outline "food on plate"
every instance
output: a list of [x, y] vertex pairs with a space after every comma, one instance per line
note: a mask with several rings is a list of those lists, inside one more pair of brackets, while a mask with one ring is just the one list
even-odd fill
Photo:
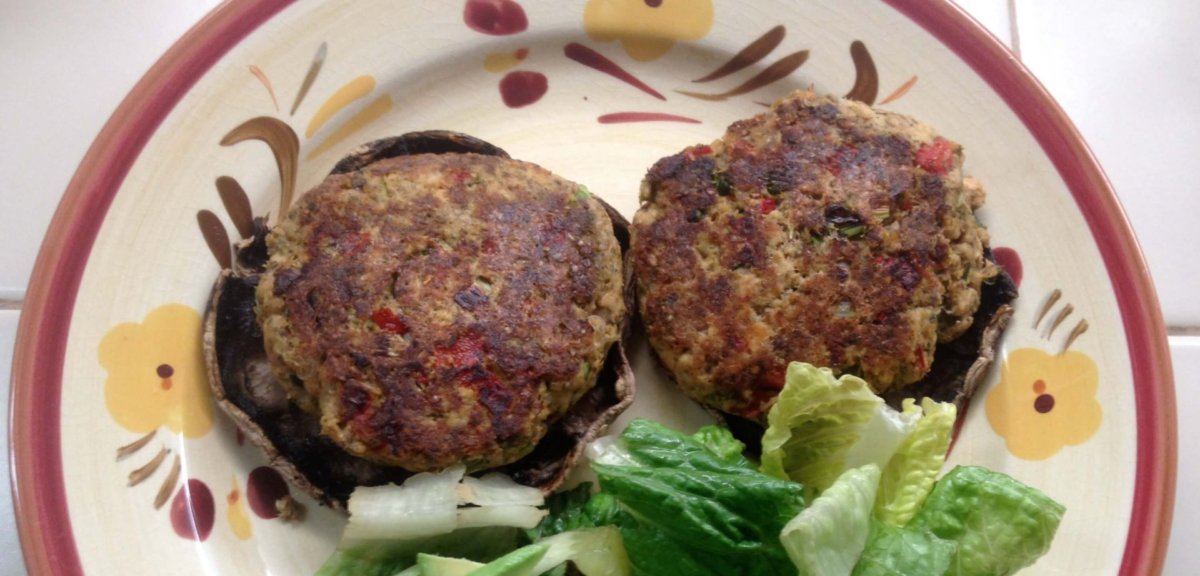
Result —
[[[566, 560], [585, 575], [686, 576], [751, 575], [854, 576], [1006, 576], [1030, 565], [1048, 551], [1065, 509], [1041, 492], [1004, 475], [975, 467], [956, 467], [934, 483], [946, 454], [943, 442], [928, 483], [923, 473], [891, 473], [911, 466], [911, 454], [901, 447], [873, 450], [875, 458], [850, 468], [836, 452], [806, 451], [807, 465], [841, 469], [835, 481], [810, 497], [813, 488], [766, 470], [743, 455], [745, 446], [725, 428], [710, 425], [688, 435], [644, 419], [634, 419], [621, 434], [594, 440], [587, 452], [600, 487], [597, 493], [589, 483], [552, 495], [538, 505], [540, 521], [523, 511], [535, 503], [498, 485], [483, 509], [504, 501], [520, 503], [513, 514], [487, 513], [491, 523], [473, 523], [468, 529], [453, 523], [456, 472], [418, 475], [399, 487], [362, 489], [351, 496], [351, 508], [371, 511], [362, 517], [355, 511], [339, 546], [317, 576], [419, 574], [562, 574]], [[920, 493], [908, 518], [881, 515], [879, 503], [898, 493]], [[804, 427], [817, 438], [845, 433], [843, 419], [812, 420]], [[910, 431], [909, 437], [949, 438], [948, 428], [944, 432]], [[414, 525], [428, 526], [443, 517], [441, 532], [414, 532]], [[377, 505], [378, 495], [389, 490], [396, 505]], [[892, 434], [876, 423], [868, 435]], [[384, 535], [393, 526], [399, 526], [399, 535]]]
[[632, 401], [632, 378], [620, 339], [628, 330], [627, 282], [622, 260], [626, 222], [586, 189], [532, 164], [514, 160], [494, 146], [460, 134], [425, 131], [367, 144], [338, 164], [326, 180], [302, 197], [270, 233], [259, 219], [254, 236], [237, 247], [237, 265], [218, 280], [207, 317], [205, 342], [212, 386], [220, 404], [288, 477], [319, 499], [338, 507], [356, 486], [397, 482], [414, 473], [463, 465], [469, 471], [502, 469], [522, 483], [549, 491], [560, 483], [588, 439], [598, 435]]
[[962, 148], [914, 119], [834, 97], [801, 90], [775, 103], [768, 112], [732, 124], [722, 138], [661, 159], [649, 169], [641, 188], [642, 205], [633, 219], [631, 256], [641, 317], [655, 354], [685, 394], [716, 410], [762, 423], [783, 384], [788, 361], [798, 360], [865, 378], [876, 391], [898, 397], [919, 395], [962, 402], [992, 358], [995, 341], [1010, 315], [1015, 286], [989, 255], [987, 231], [974, 215], [985, 199], [980, 184], [962, 174]]

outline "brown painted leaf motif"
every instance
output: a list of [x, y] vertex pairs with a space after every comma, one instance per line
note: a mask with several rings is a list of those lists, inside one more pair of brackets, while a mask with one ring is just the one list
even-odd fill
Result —
[[692, 81], [696, 83], [703, 83], [716, 80], [737, 72], [760, 61], [772, 52], [783, 40], [786, 34], [785, 26], [780, 25], [773, 28], [745, 47], [724, 64], [705, 76]]
[[305, 98], [316, 79], [322, 67], [327, 54], [327, 44], [323, 42], [318, 49], [294, 100], [294, 102], [289, 114], [294, 115], [296, 111]]
[[219, 176], [215, 184], [224, 207], [242, 238], [246, 238], [252, 235], [252, 227], [253, 217], [251, 205], [247, 195], [243, 188], [234, 178], [227, 176]]
[[274, 155], [279, 173], [281, 184], [281, 191], [279, 212], [281, 216], [287, 213], [294, 193], [298, 164], [299, 140], [294, 130], [281, 120], [272, 117], [260, 116], [246, 121], [229, 132], [219, 143], [223, 146], [230, 146], [249, 140], [258, 140], [267, 144]]
[[850, 53], [856, 69], [856, 78], [852, 89], [844, 96], [848, 99], [858, 101], [869, 105], [873, 105], [878, 94], [879, 83], [877, 70], [868, 49], [862, 41], [856, 40], [851, 44]]
[[718, 94], [708, 94], [677, 90], [680, 94], [694, 98], [710, 101], [723, 101], [729, 98], [751, 92], [785, 78], [796, 70], [806, 62], [809, 56], [809, 50], [803, 50], [784, 57], [742, 84], [726, 92]]
[[208, 247], [222, 269], [228, 269], [232, 267], [231, 244], [225, 228], [218, 217], [209, 210], [202, 210], [197, 213], [197, 222]]

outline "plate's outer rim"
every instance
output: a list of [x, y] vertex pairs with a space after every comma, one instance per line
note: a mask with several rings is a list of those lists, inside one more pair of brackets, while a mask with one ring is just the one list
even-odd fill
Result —
[[[147, 72], [110, 118], [80, 164], [52, 220], [32, 274], [14, 352], [10, 409], [10, 445], [13, 498], [25, 561], [30, 574], [83, 574], [70, 523], [64, 488], [60, 445], [62, 372], [69, 325], [82, 274], [105, 213], [127, 173], [156, 129], [193, 85], [225, 53], [294, 0], [227, 0], [192, 28]], [[1159, 574], [1167, 546], [1175, 488], [1176, 446], [1175, 406], [1169, 350], [1157, 298], [1145, 261], [1116, 196], [1095, 159], [1064, 112], [1028, 70], [994, 37], [948, 0], [887, 0], [888, 4], [917, 23], [971, 66], [1020, 118], [1058, 170], [1086, 220], [1107, 267], [1124, 324], [1134, 380], [1137, 421], [1137, 465], [1133, 512], [1120, 574]]]
[[924, 28], [967, 63], [998, 94], [1025, 125], [1055, 166], [1083, 215], [1102, 256], [1119, 308], [1129, 348], [1134, 389], [1137, 430], [1137, 454], [1132, 514], [1120, 571], [1122, 575], [1160, 574], [1168, 543], [1175, 496], [1177, 445], [1176, 411], [1172, 367], [1166, 333], [1156, 292], [1146, 262], [1119, 201], [1104, 172], [1070, 119], [1036, 77], [1000, 42], [952, 2], [928, 2], [920, 0], [887, 0], [888, 4]]
[[156, 129], [192, 87], [224, 54], [294, 0], [226, 0], [193, 26], [146, 73], [111, 115], [75, 172], [54, 215], [35, 264], [20, 320], [14, 353], [9, 418], [11, 476], [14, 508], [26, 566], [30, 574], [79, 575], [84, 573], [70, 524], [63, 474], [61, 440], [62, 373], [70, 321], [85, 266], [107, 210], [123, 180]]

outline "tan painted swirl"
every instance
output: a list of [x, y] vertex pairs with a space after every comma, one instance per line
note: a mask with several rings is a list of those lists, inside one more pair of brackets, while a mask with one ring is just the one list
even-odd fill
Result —
[[277, 164], [281, 183], [281, 192], [278, 218], [286, 214], [293, 197], [298, 169], [299, 141], [293, 129], [281, 120], [270, 117], [261, 116], [246, 121], [229, 132], [219, 143], [223, 146], [230, 146], [249, 140], [258, 140], [267, 144], [273, 153]]

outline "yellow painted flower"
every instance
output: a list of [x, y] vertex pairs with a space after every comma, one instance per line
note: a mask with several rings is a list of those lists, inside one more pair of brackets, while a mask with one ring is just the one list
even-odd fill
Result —
[[1065, 446], [1082, 444], [1098, 431], [1102, 418], [1102, 407], [1096, 399], [1098, 383], [1098, 370], [1091, 358], [1081, 352], [1069, 351], [1059, 355], [1052, 355], [1037, 349], [1021, 348], [1009, 354], [1002, 368], [1001, 381], [989, 394], [986, 400], [987, 417], [994, 430], [1005, 439], [1008, 449], [1013, 455], [1026, 460], [1044, 460], [1056, 454]]
[[589, 0], [584, 11], [584, 25], [586, 33], [594, 40], [604, 42], [619, 40], [627, 53], [633, 58], [640, 61], [654, 60], [664, 55], [678, 41], [700, 39], [708, 33], [713, 23], [713, 0]]
[[99, 361], [108, 374], [105, 384], [105, 401], [108, 412], [119, 425], [132, 432], [145, 433], [162, 426], [189, 438], [201, 437], [211, 429], [213, 421], [213, 407], [204, 367], [201, 338], [201, 316], [194, 309], [178, 304], [168, 304], [150, 311], [141, 324], [122, 323], [109, 330], [99, 345]]

